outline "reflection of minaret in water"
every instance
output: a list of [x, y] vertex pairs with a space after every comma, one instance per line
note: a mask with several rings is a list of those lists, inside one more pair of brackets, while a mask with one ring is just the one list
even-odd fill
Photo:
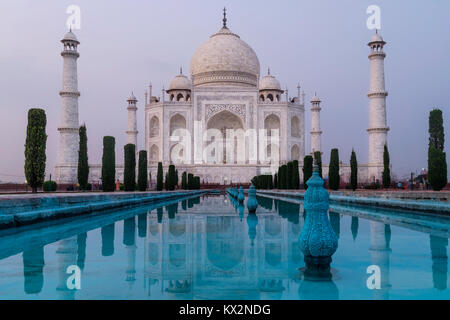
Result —
[[359, 221], [358, 217], [354, 216], [353, 215], [351, 222], [351, 229], [353, 240], [355, 241], [357, 237], [359, 225]]
[[82, 270], [84, 270], [86, 254], [86, 247], [87, 233], [82, 233], [77, 236], [77, 243], [78, 247], [77, 258], [77, 263], [78, 267]]
[[136, 234], [136, 223], [134, 215], [132, 218], [125, 219], [123, 223], [124, 223], [124, 228], [123, 243], [126, 247], [127, 253], [127, 258], [126, 281], [130, 282], [130, 289], [136, 279], [135, 277], [136, 271], [135, 267], [136, 253], [137, 248], [135, 244]]
[[115, 229], [115, 224], [113, 223], [109, 225], [101, 228], [102, 244], [102, 256], [112, 256], [114, 253], [114, 243], [115, 233], [114, 235]]
[[77, 255], [78, 251], [77, 236], [73, 236], [73, 237], [59, 241], [58, 246], [56, 252], [58, 263], [59, 278], [57, 287], [58, 297], [59, 300], [71, 300], [75, 299], [75, 295], [76, 289], [68, 289], [67, 284], [67, 280], [70, 275], [66, 273], [69, 266], [77, 264]]
[[448, 258], [447, 253], [448, 239], [431, 235], [430, 236], [430, 243], [432, 262], [432, 267], [433, 285], [435, 289], [442, 290], [446, 290], [447, 286]]
[[43, 285], [44, 280], [43, 275], [43, 268], [45, 264], [44, 259], [44, 250], [43, 246], [24, 251], [22, 255], [23, 259], [24, 286], [25, 294], [37, 294], [41, 292]]
[[374, 299], [379, 300], [389, 300], [389, 291], [391, 286], [389, 277], [390, 271], [390, 256], [391, 252], [390, 245], [391, 232], [390, 225], [385, 225], [384, 223], [375, 221], [370, 221], [370, 232], [371, 236], [370, 241], [370, 251], [372, 264], [379, 266], [381, 273], [381, 289], [374, 289]]

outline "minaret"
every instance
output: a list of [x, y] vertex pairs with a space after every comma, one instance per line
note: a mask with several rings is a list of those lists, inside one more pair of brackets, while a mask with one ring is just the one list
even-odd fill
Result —
[[62, 101], [61, 121], [58, 130], [60, 135], [57, 162], [55, 169], [56, 181], [59, 183], [76, 183], [77, 179], [78, 152], [79, 148], [79, 129], [78, 106], [78, 100], [80, 93], [78, 90], [77, 67], [77, 60], [79, 57], [77, 47], [80, 43], [70, 30], [61, 41], [63, 44], [63, 51], [60, 53], [63, 58], [63, 74], [62, 89], [60, 93]]
[[371, 51], [369, 55], [370, 63], [370, 89], [368, 96], [370, 100], [369, 105], [369, 127], [367, 130], [369, 134], [369, 163], [368, 180], [371, 181], [377, 179], [381, 180], [381, 173], [383, 169], [383, 159], [384, 145], [387, 144], [387, 133], [390, 129], [387, 127], [386, 112], [386, 98], [388, 94], [385, 89], [384, 64], [385, 55], [383, 48], [386, 43], [377, 31], [370, 41], [369, 46]]
[[134, 144], [137, 150], [137, 133], [138, 135], [137, 126], [137, 119], [136, 115], [137, 107], [137, 100], [133, 93], [132, 93], [128, 100], [127, 99], [128, 105], [127, 109], [128, 111], [128, 130], [126, 131], [127, 137], [127, 143], [130, 144]]
[[310, 130], [311, 138], [311, 155], [315, 155], [313, 154], [318, 151], [321, 152], [321, 136], [322, 132], [320, 126], [320, 113], [321, 109], [320, 105], [321, 101], [316, 95], [312, 98], [311, 103], [312, 104], [311, 111], [311, 132]]

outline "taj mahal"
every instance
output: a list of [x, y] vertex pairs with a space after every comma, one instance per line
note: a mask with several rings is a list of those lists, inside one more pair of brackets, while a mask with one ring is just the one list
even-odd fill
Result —
[[[216, 184], [248, 183], [254, 176], [267, 173], [275, 173], [280, 165], [296, 159], [302, 167], [304, 156], [318, 151], [323, 152], [321, 145], [322, 131], [320, 124], [321, 100], [315, 94], [310, 103], [311, 113], [310, 150], [304, 150], [307, 137], [305, 130], [305, 93], [298, 84], [293, 97], [288, 88], [282, 89], [280, 83], [270, 70], [261, 72], [257, 54], [240, 36], [232, 32], [227, 24], [227, 18], [225, 10], [222, 27], [194, 52], [191, 60], [189, 75], [185, 75], [182, 69], [159, 95], [154, 93], [150, 84], [143, 105], [145, 112], [144, 148], [148, 155], [148, 169], [153, 181], [156, 177], [158, 162], [162, 162], [165, 171], [170, 164], [175, 164], [180, 175], [184, 171], [199, 176], [202, 182]], [[61, 121], [58, 129], [60, 138], [55, 172], [57, 183], [76, 183], [79, 141], [78, 98], [80, 94], [78, 88], [77, 61], [79, 57], [78, 47], [80, 43], [74, 33], [70, 30], [63, 39], [63, 79], [60, 94], [62, 101]], [[369, 182], [380, 179], [383, 168], [383, 148], [387, 142], [386, 93], [384, 76], [385, 42], [378, 32], [369, 41], [370, 78], [368, 135], [369, 160], [367, 164], [358, 164], [358, 181]], [[137, 146], [137, 117], [138, 101], [132, 93], [127, 100], [128, 123], [127, 142]], [[90, 181], [95, 182], [101, 180], [101, 164], [90, 164]], [[349, 181], [350, 169], [349, 164], [340, 164], [341, 181]], [[116, 179], [123, 180], [123, 165], [116, 165]], [[328, 173], [328, 166], [323, 164], [324, 178]], [[219, 148], [213, 142], [222, 142]]]

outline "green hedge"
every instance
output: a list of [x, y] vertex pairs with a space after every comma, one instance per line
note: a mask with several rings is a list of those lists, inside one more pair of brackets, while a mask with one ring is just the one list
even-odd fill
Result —
[[55, 192], [57, 189], [57, 183], [54, 181], [45, 181], [43, 184], [43, 191], [46, 192]]

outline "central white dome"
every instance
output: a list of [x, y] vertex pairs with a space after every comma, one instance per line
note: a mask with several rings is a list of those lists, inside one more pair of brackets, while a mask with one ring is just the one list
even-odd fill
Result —
[[256, 86], [259, 73], [260, 73], [260, 66], [258, 58], [253, 49], [237, 35], [231, 32], [227, 27], [223, 27], [219, 32], [211, 36], [209, 40], [197, 49], [191, 60], [190, 69], [191, 76], [194, 86], [215, 86], [222, 85], [245, 86]]

